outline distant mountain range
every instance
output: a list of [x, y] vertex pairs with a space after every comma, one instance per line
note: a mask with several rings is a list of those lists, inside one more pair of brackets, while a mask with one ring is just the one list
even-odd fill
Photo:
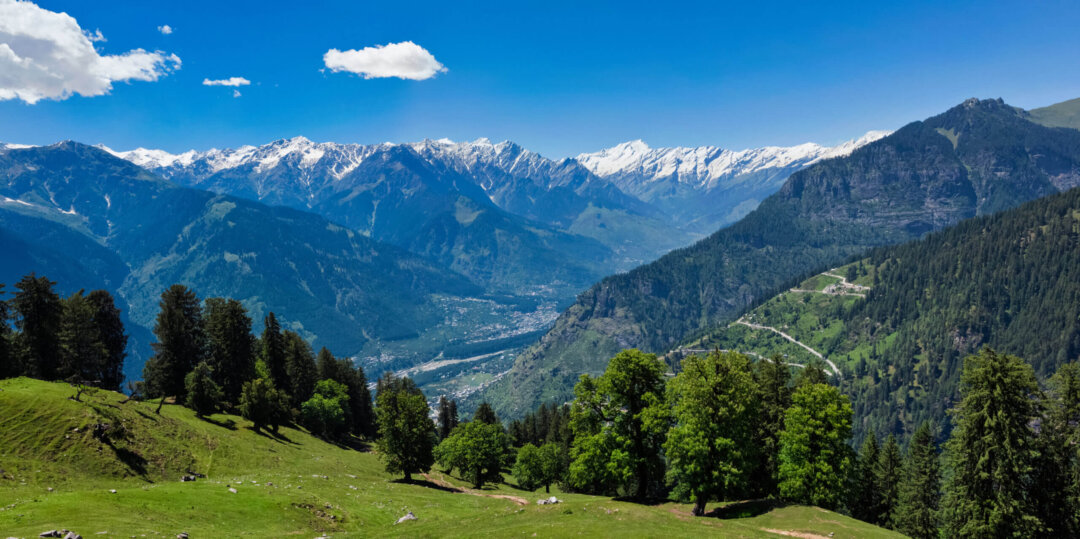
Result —
[[781, 189], [743, 219], [694, 244], [627, 273], [608, 277], [581, 294], [540, 341], [518, 357], [512, 371], [477, 397], [493, 402], [500, 413], [511, 418], [532, 409], [541, 402], [567, 400], [580, 373], [602, 373], [608, 359], [621, 349], [632, 347], [662, 353], [695, 333], [733, 320], [741, 311], [809, 272], [839, 263], [874, 246], [898, 243], [978, 215], [985, 215], [1080, 185], [1080, 130], [1044, 127], [1029, 120], [1029, 114], [997, 100], [972, 99], [936, 117], [910, 124], [888, 136], [857, 149], [845, 157], [823, 160], [790, 176]]
[[737, 151], [710, 146], [691, 148], [651, 148], [641, 140], [624, 143], [596, 153], [583, 153], [576, 160], [596, 175], [612, 182], [622, 191], [655, 205], [671, 217], [682, 228], [706, 234], [739, 219], [751, 211], [765, 198], [778, 190], [790, 174], [822, 160], [849, 155], [854, 150], [888, 135], [888, 131], [872, 131], [861, 137], [834, 147], [825, 147], [811, 143], [790, 147], [767, 147]]

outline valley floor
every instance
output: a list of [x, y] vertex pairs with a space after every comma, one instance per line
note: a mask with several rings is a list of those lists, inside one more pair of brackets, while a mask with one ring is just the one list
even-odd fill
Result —
[[[75, 391], [68, 385], [20, 378], [0, 382], [0, 534], [32, 538], [47, 530], [68, 528], [86, 537], [124, 536], [173, 537], [184, 531], [192, 537], [369, 536], [641, 536], [698, 537], [705, 534], [729, 537], [895, 537], [893, 533], [819, 508], [752, 503], [711, 505], [712, 517], [691, 518], [689, 505], [670, 502], [647, 505], [551, 490], [563, 503], [537, 506], [536, 501], [549, 495], [514, 488], [512, 477], [499, 486], [475, 491], [458, 478], [435, 471], [408, 484], [385, 473], [378, 456], [362, 447], [352, 448], [326, 443], [301, 430], [282, 428], [278, 434], [257, 433], [240, 417], [219, 414], [201, 420], [186, 408], [166, 404], [160, 416], [153, 413], [157, 403], [125, 402], [123, 395], [104, 391], [82, 396], [82, 403], [69, 399]], [[179, 481], [189, 471], [206, 475], [192, 482]], [[394, 523], [411, 510], [418, 520]]]

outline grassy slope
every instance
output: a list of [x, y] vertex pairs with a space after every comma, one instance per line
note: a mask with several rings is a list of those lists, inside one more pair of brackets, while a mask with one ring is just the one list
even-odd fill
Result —
[[1066, 127], [1080, 129], [1080, 98], [1077, 98], [1050, 106], [1034, 109], [1028, 112], [1030, 119], [1035, 122], [1050, 127]]
[[[278, 438], [254, 433], [242, 418], [217, 414], [205, 422], [179, 406], [168, 406], [156, 417], [151, 403], [121, 402], [124, 396], [106, 391], [83, 397], [82, 403], [67, 399], [74, 392], [66, 385], [19, 378], [0, 382], [0, 529], [7, 535], [31, 537], [50, 528], [70, 528], [88, 537], [144, 534], [170, 537], [184, 530], [194, 537], [314, 535], [319, 532], [340, 535], [491, 536], [523, 535], [560, 536], [569, 535], [608, 536], [620, 534], [690, 537], [712, 532], [732, 537], [777, 537], [766, 529], [845, 537], [891, 537], [890, 532], [814, 507], [789, 506], [742, 518], [690, 518], [689, 506], [672, 503], [646, 506], [599, 497], [558, 493], [565, 503], [538, 507], [534, 502], [545, 494], [524, 492], [506, 484], [482, 492], [527, 498], [529, 505], [521, 507], [511, 500], [451, 492], [430, 483], [404, 485], [385, 473], [376, 455], [324, 443], [299, 430], [283, 428]], [[100, 442], [91, 434], [93, 424], [123, 425], [126, 435], [115, 435], [111, 447]], [[192, 483], [177, 480], [188, 468], [209, 476]], [[410, 510], [420, 518], [396, 527], [394, 521]], [[438, 480], [460, 485], [461, 480], [435, 473]]]

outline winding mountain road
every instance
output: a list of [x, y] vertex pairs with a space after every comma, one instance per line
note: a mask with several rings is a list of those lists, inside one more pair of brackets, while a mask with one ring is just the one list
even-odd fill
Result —
[[746, 321], [741, 318], [734, 323], [739, 324], [755, 329], [771, 331], [777, 334], [793, 343], [802, 347], [815, 356], [827, 363], [836, 377], [842, 378], [841, 370], [830, 360], [826, 358], [820, 353], [807, 345], [801, 342], [782, 331], [775, 328]]

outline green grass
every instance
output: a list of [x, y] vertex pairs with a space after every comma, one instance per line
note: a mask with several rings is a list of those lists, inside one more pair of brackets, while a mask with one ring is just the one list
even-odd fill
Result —
[[[644, 505], [552, 490], [565, 503], [537, 507], [544, 491], [526, 492], [506, 483], [477, 493], [458, 493], [430, 482], [404, 483], [385, 473], [376, 454], [325, 443], [297, 429], [282, 428], [277, 437], [257, 433], [240, 417], [218, 414], [203, 421], [184, 408], [166, 404], [160, 416], [154, 414], [155, 403], [126, 402], [122, 395], [106, 391], [83, 396], [82, 403], [67, 399], [75, 392], [66, 385], [19, 378], [0, 382], [0, 530], [6, 535], [31, 537], [53, 528], [73, 529], [82, 535], [172, 537], [183, 531], [194, 537], [367, 536], [393, 535], [426, 536], [612, 536], [617, 535], [687, 537], [716, 534], [728, 537], [780, 537], [768, 529], [841, 537], [892, 537], [896, 534], [814, 507], [791, 506], [753, 510], [720, 510], [738, 518], [692, 518], [687, 504]], [[93, 436], [93, 426], [102, 422], [121, 427], [106, 445]], [[180, 482], [178, 478], [190, 469], [208, 476], [195, 482]], [[465, 487], [465, 481], [433, 471], [432, 478]], [[410, 510], [420, 519], [395, 526], [395, 521]], [[487, 495], [525, 497], [527, 505]]]

